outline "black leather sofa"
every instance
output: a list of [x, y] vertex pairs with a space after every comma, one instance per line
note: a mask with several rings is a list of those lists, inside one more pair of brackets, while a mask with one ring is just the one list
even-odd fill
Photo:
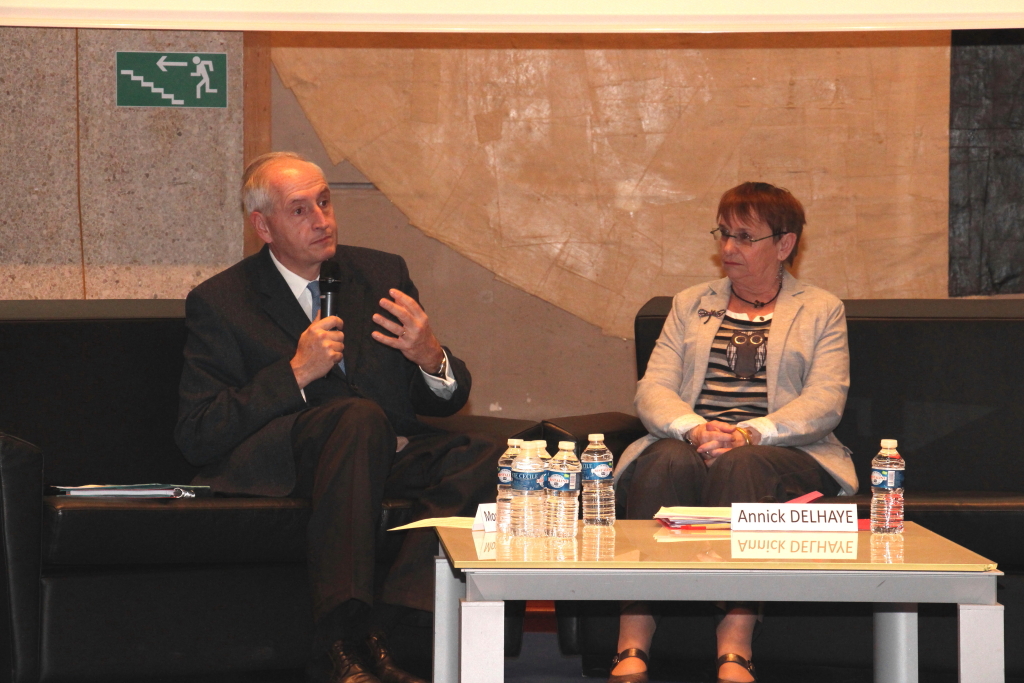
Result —
[[[310, 606], [305, 568], [305, 526], [310, 511], [304, 500], [246, 497], [157, 500], [79, 499], [49, 495], [51, 485], [188, 483], [196, 472], [177, 450], [172, 438], [185, 335], [183, 301], [0, 301], [0, 530], [4, 581], [0, 593], [0, 680], [16, 682], [110, 680], [302, 680], [301, 669], [309, 652]], [[395, 646], [415, 670], [429, 672], [431, 623], [428, 614], [400, 628]], [[536, 424], [528, 421], [457, 416], [431, 422], [440, 429], [483, 431], [506, 438]], [[386, 529], [408, 521], [411, 510], [408, 501], [387, 501], [378, 527], [384, 562], [394, 555], [401, 538]], [[516, 653], [521, 635], [521, 607], [509, 610], [508, 651]]]
[[[870, 459], [878, 452], [880, 438], [897, 438], [907, 465], [906, 517], [997, 562], [1006, 576], [999, 581], [1000, 602], [1005, 605], [1006, 672], [1010, 678], [1024, 676], [1024, 516], [1024, 310], [1024, 300], [857, 300], [846, 302], [851, 354], [851, 385], [845, 414], [835, 434], [852, 449], [862, 490], [854, 499], [862, 517], [868, 516]], [[870, 604], [767, 604], [763, 630], [755, 646], [755, 661], [762, 672], [795, 671], [794, 666], [859, 668], [870, 672], [872, 659], [872, 614]], [[706, 671], [714, 652], [714, 614], [706, 604], [673, 604], [674, 616], [662, 620], [651, 649], [655, 667], [674, 671]], [[618, 636], [617, 604], [561, 602], [556, 603], [561, 650], [582, 655], [585, 675], [604, 676]], [[957, 623], [953, 606], [921, 606], [919, 614], [920, 663], [926, 680], [955, 680]], [[584, 438], [588, 432], [604, 432], [616, 458], [627, 444], [646, 433], [638, 419], [619, 413], [545, 420], [537, 429], [550, 439]], [[670, 296], [650, 300], [635, 317], [637, 370], [641, 378], [671, 304]]]

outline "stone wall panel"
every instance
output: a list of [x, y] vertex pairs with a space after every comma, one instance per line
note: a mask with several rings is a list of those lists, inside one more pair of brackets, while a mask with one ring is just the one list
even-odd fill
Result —
[[44, 29], [0, 27], [0, 188], [0, 299], [52, 299], [81, 298], [83, 293], [77, 183], [76, 100], [75, 66], [76, 62], [75, 31], [70, 29]]
[[[242, 258], [238, 185], [242, 171], [242, 37], [240, 33], [204, 32], [82, 30], [79, 37], [82, 204], [86, 290], [88, 298], [182, 298], [198, 283]], [[228, 54], [228, 108], [116, 107], [115, 55], [116, 51], [224, 52]]]

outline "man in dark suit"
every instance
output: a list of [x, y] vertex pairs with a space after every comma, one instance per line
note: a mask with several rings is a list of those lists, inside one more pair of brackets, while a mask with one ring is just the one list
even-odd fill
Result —
[[[418, 517], [472, 515], [477, 504], [493, 498], [494, 466], [502, 445], [482, 437], [439, 433], [423, 425], [415, 415], [447, 416], [457, 412], [467, 401], [472, 380], [465, 364], [438, 343], [402, 258], [382, 252], [338, 245], [330, 191], [320, 168], [291, 153], [271, 153], [250, 163], [243, 180], [243, 206], [258, 236], [266, 243], [261, 251], [199, 285], [186, 300], [187, 339], [176, 440], [190, 462], [205, 467], [196, 481], [224, 493], [309, 497], [313, 510], [307, 531], [308, 558], [315, 617], [314, 655], [308, 670], [311, 680], [352, 683], [411, 683], [418, 680], [394, 666], [381, 636], [407, 608], [432, 609], [432, 558], [437, 548], [432, 529], [409, 533], [383, 586], [374, 586], [374, 530], [384, 496], [414, 498]], [[330, 259], [338, 265], [340, 285], [337, 316], [320, 316], [318, 282], [322, 263]]]

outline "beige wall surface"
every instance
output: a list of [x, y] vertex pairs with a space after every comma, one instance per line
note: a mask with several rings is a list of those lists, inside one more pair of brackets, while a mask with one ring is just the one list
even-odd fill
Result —
[[388, 40], [328, 35], [275, 38], [272, 57], [285, 85], [294, 92], [333, 162], [350, 161], [419, 228], [506, 281], [620, 337], [630, 337], [634, 313], [652, 295], [669, 294], [720, 275], [709, 230], [715, 226], [715, 208], [722, 191], [746, 180], [762, 180], [790, 188], [808, 210], [808, 227], [797, 265], [797, 275], [845, 298], [946, 297], [948, 176], [949, 33], [821, 34], [712, 36], [504, 37]]
[[[198, 283], [242, 257], [242, 241], [236, 190], [242, 171], [242, 37], [239, 33], [0, 28], [0, 79], [4, 101], [0, 138], [0, 184], [6, 189], [0, 199], [0, 299], [63, 298], [182, 298]], [[228, 105], [227, 109], [123, 108], [116, 107], [115, 51], [224, 52], [228, 54]]]
[[631, 412], [636, 379], [633, 342], [603, 335], [598, 328], [542, 300], [497, 279], [494, 274], [409, 224], [408, 218], [347, 161], [334, 166], [290, 90], [284, 88], [275, 73], [272, 89], [273, 149], [302, 152], [322, 166], [331, 182], [339, 227], [339, 242], [400, 253], [406, 260], [438, 338], [469, 365], [474, 381], [470, 402], [463, 413], [529, 419], [539, 419], [607, 411]]

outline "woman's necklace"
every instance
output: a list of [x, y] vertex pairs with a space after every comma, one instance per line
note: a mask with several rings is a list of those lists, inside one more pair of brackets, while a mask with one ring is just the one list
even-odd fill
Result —
[[780, 281], [776, 294], [770, 299], [768, 301], [762, 302], [760, 300], [750, 301], [740, 296], [734, 289], [732, 293], [738, 299], [752, 306], [756, 309], [762, 308], [776, 299], [781, 292], [782, 284]]

